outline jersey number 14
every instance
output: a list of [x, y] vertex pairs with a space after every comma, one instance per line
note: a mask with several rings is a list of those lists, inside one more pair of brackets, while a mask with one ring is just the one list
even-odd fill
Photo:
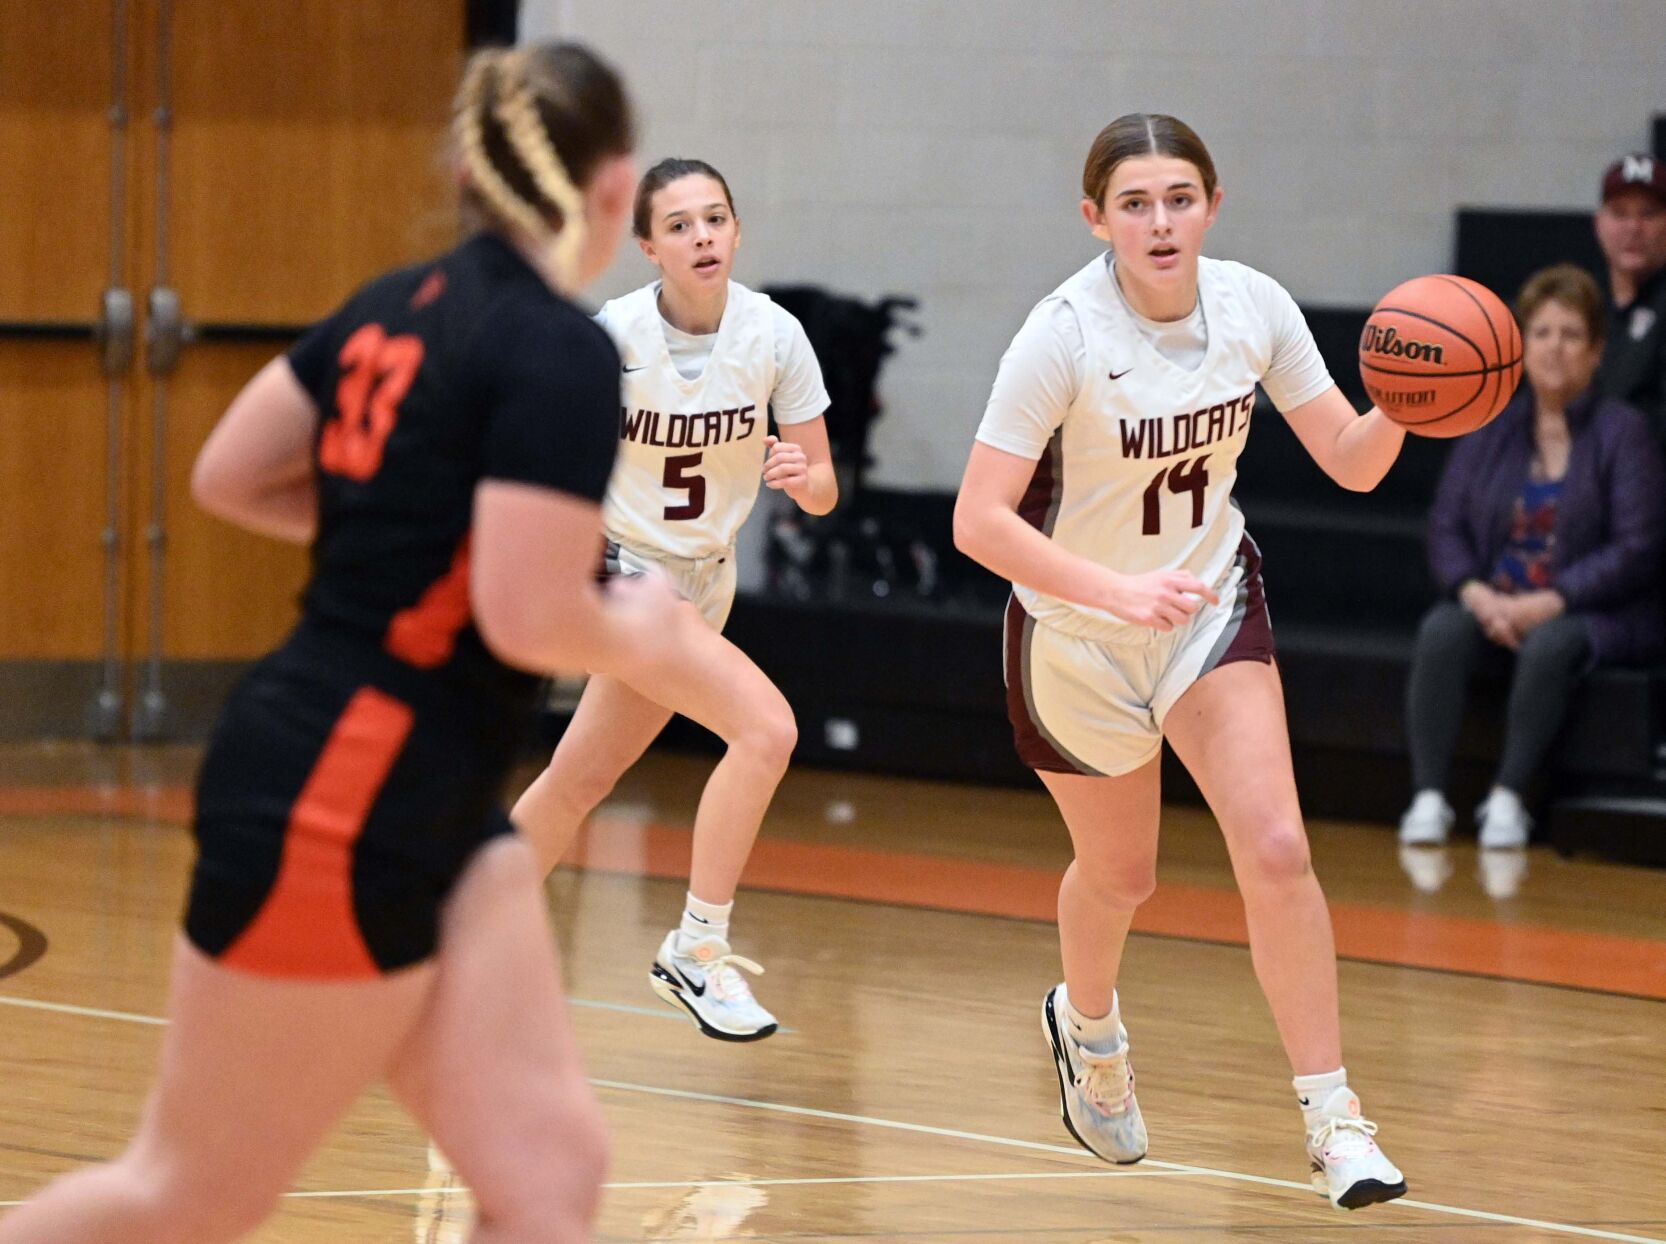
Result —
[[1169, 492], [1179, 495], [1189, 493], [1192, 499], [1191, 528], [1202, 526], [1206, 491], [1209, 479], [1206, 467], [1208, 454], [1158, 471], [1143, 494], [1143, 512], [1142, 535], [1159, 535], [1161, 530], [1160, 495], [1165, 478]]

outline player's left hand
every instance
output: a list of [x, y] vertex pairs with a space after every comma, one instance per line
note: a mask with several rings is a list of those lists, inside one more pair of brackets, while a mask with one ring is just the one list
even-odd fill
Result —
[[780, 440], [774, 436], [767, 436], [765, 442], [767, 456], [762, 478], [766, 485], [772, 489], [783, 491], [796, 499], [798, 495], [809, 484], [809, 470], [806, 456], [801, 446]]

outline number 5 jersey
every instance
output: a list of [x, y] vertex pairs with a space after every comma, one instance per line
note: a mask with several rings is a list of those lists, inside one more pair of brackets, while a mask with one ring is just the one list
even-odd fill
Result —
[[647, 549], [685, 559], [700, 559], [729, 550], [755, 502], [761, 479], [771, 406], [783, 440], [792, 441], [791, 425], [822, 416], [829, 404], [819, 367], [799, 321], [764, 295], [731, 280], [718, 332], [705, 335], [684, 334], [663, 319], [658, 304], [658, 281], [606, 303], [596, 318], [613, 338], [622, 358], [623, 400], [620, 416], [618, 460], [603, 507], [608, 537], [628, 548]]
[[[1018, 510], [1022, 517], [1073, 552], [1125, 575], [1165, 569], [1188, 570], [1208, 585], [1219, 586], [1232, 569], [1244, 528], [1242, 513], [1230, 502], [1237, 461], [1246, 441], [1257, 383], [1264, 383], [1277, 408], [1286, 412], [1325, 392], [1332, 382], [1291, 295], [1272, 279], [1239, 263], [1200, 258], [1198, 304], [1187, 319], [1170, 323], [1146, 320], [1131, 309], [1116, 282], [1113, 259], [1105, 253], [1090, 262], [1034, 308], [1003, 358], [977, 438], [996, 448], [1036, 462], [1036, 470]], [[1109, 614], [1015, 585], [1014, 592], [1030, 617], [1067, 633], [1112, 643], [1145, 631]]]

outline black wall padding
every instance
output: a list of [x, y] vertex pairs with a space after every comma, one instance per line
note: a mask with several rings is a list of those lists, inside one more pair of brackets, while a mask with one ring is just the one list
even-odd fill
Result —
[[1462, 208], [1457, 214], [1455, 273], [1484, 284], [1507, 303], [1512, 303], [1527, 277], [1540, 268], [1567, 260], [1587, 269], [1601, 283], [1606, 283], [1606, 269], [1593, 232], [1592, 210], [1565, 211]]

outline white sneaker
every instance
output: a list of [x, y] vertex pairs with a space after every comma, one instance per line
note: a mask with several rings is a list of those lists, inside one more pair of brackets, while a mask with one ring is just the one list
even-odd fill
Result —
[[1533, 823], [1517, 793], [1496, 786], [1476, 811], [1480, 847], [1484, 849], [1511, 849], [1526, 847]]
[[1440, 791], [1430, 789], [1418, 792], [1399, 822], [1398, 839], [1401, 845], [1411, 846], [1444, 844], [1455, 821], [1455, 813]]
[[1339, 1208], [1351, 1210], [1403, 1196], [1408, 1188], [1404, 1177], [1380, 1150], [1373, 1139], [1378, 1126], [1361, 1117], [1359, 1098], [1344, 1084], [1333, 1091], [1321, 1108], [1319, 1123], [1308, 1134], [1307, 1147], [1312, 1166], [1312, 1183], [1315, 1191]]
[[1126, 1164], [1137, 1162], [1147, 1154], [1148, 1136], [1134, 1093], [1134, 1074], [1129, 1063], [1127, 1032], [1119, 1026], [1119, 1049], [1101, 1056], [1081, 1047], [1071, 1034], [1063, 1012], [1062, 984], [1046, 994], [1042, 1010], [1043, 1029], [1052, 1050], [1061, 1098], [1061, 1117], [1072, 1136], [1089, 1151], [1111, 1163]]
[[664, 939], [650, 971], [650, 985], [665, 1002], [687, 1013], [705, 1035], [722, 1040], [742, 1042], [764, 1039], [777, 1031], [778, 1021], [755, 1000], [741, 970], [760, 975], [765, 970], [753, 961], [732, 953], [728, 942], [714, 934], [685, 944], [679, 952], [680, 930], [673, 929]]

